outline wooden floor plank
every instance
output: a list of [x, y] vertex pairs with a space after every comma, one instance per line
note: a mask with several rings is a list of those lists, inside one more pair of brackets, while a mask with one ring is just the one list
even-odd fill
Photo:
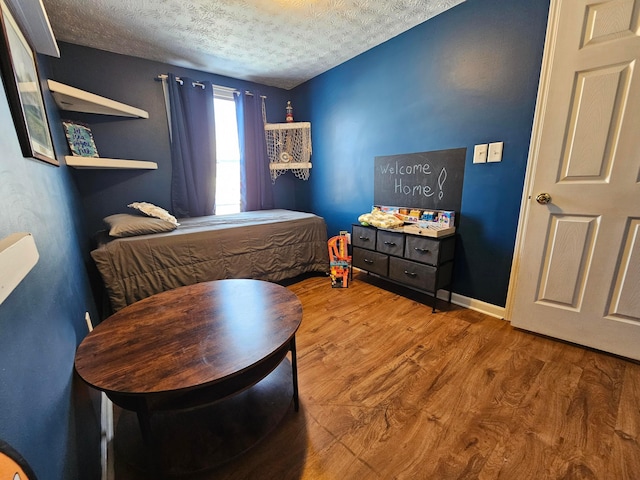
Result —
[[631, 365], [626, 367], [616, 420], [615, 434], [613, 438], [612, 449], [608, 469], [611, 473], [611, 478], [631, 478], [640, 471], [640, 457], [638, 453], [640, 442], [640, 404], [638, 400], [640, 396], [640, 365]]
[[[310, 277], [287, 286], [300, 298], [305, 313], [297, 338], [301, 409], [296, 413], [292, 409], [271, 436], [237, 459], [213, 471], [188, 478], [238, 480], [483, 479], [571, 479], [640, 480], [640, 364], [512, 328], [508, 322], [439, 301], [437, 313], [431, 313], [431, 299], [417, 294], [401, 295], [362, 273], [357, 273], [347, 289], [332, 289], [328, 277]], [[144, 476], [119, 463], [115, 480], [138, 480]]]

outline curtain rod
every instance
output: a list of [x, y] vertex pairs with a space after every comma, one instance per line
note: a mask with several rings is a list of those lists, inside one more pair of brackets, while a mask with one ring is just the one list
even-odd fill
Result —
[[[232, 93], [237, 94], [241, 93], [240, 91], [234, 88], [216, 85], [212, 85], [214, 89], [224, 92]], [[161, 74], [157, 76], [157, 80], [166, 80], [169, 76], [165, 74]], [[196, 81], [196, 82], [191, 83], [195, 86], [199, 86], [204, 88], [204, 84]], [[253, 93], [246, 89], [245, 94], [253, 96]], [[176, 77], [176, 81], [183, 83], [182, 79], [180, 77]], [[260, 98], [268, 98], [261, 94]]]

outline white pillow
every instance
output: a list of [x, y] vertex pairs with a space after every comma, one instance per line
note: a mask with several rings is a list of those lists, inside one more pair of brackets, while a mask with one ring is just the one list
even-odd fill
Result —
[[153, 204], [146, 202], [134, 202], [128, 205], [128, 207], [138, 210], [148, 216], [158, 218], [174, 224], [177, 226], [179, 226], [177, 219], [166, 210]]

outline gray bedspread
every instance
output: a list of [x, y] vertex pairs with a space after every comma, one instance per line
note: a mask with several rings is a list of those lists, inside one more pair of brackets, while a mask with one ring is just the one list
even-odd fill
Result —
[[247, 278], [278, 281], [309, 272], [328, 272], [329, 268], [326, 225], [324, 219], [313, 214], [284, 210], [268, 210], [226, 215], [179, 219], [180, 226], [173, 232], [114, 239], [92, 251], [91, 255], [103, 279], [112, 309], [116, 311], [143, 298], [167, 290], [200, 282], [228, 278]]

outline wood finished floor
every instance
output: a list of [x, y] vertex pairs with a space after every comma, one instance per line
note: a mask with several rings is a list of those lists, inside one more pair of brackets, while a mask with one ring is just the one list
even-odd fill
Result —
[[[332, 289], [328, 277], [311, 277], [288, 286], [303, 303], [304, 318], [297, 336], [301, 409], [297, 414], [291, 409], [276, 430], [246, 454], [217, 469], [191, 478], [198, 480], [240, 480], [499, 479], [600, 479], [605, 480], [640, 479], [640, 364], [516, 330], [508, 322], [441, 302], [435, 315], [429, 306], [379, 287], [363, 273], [356, 273], [349, 289]], [[116, 457], [116, 480], [137, 480], [144, 477], [121, 464]]]

